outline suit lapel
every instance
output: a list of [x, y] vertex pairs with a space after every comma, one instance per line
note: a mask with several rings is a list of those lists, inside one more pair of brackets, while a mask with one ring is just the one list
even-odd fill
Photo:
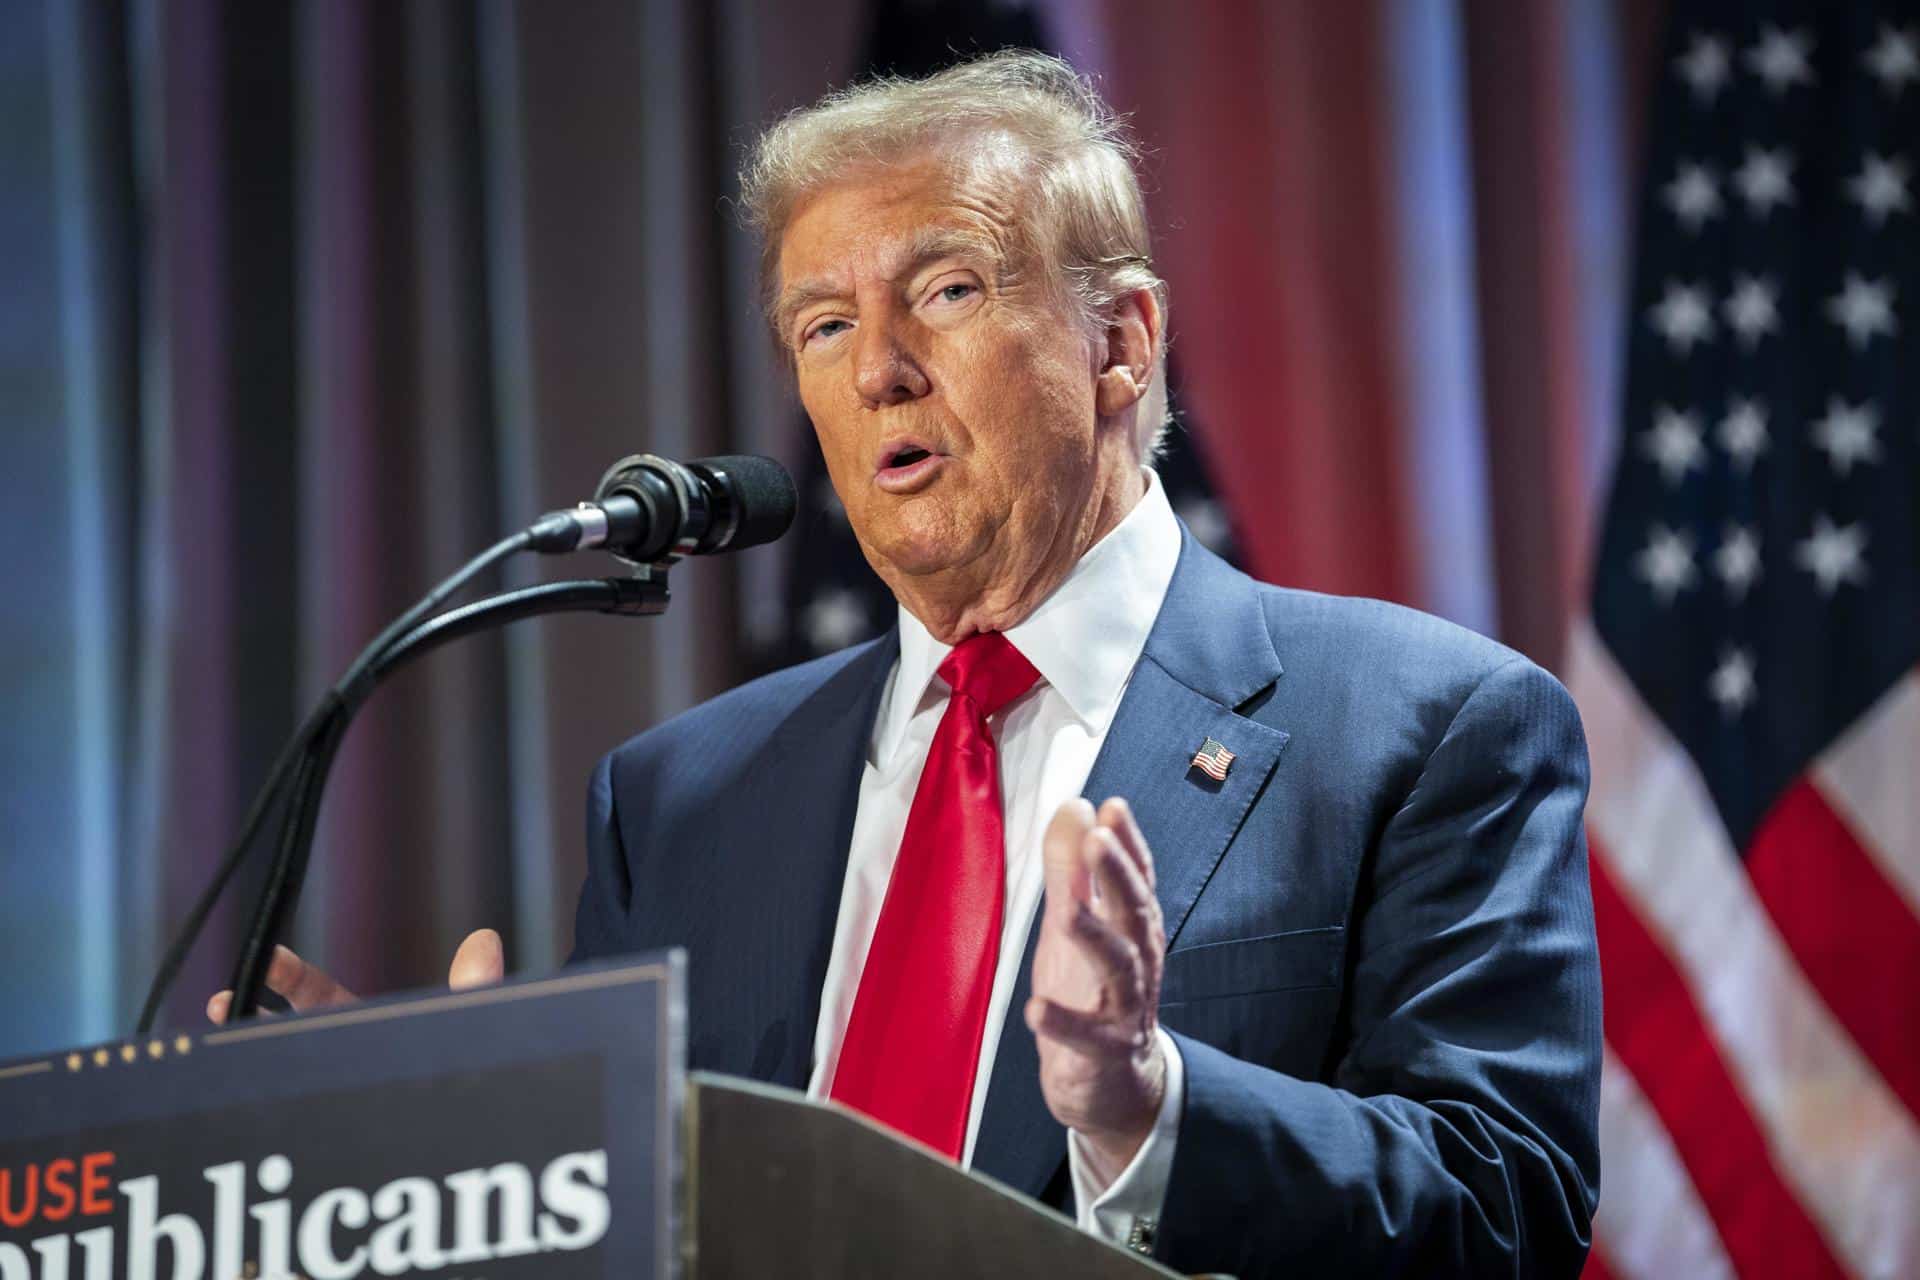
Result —
[[[710, 901], [730, 904], [723, 918], [747, 924], [751, 937], [734, 926], [713, 935], [700, 955], [713, 979], [702, 985], [709, 997], [699, 1016], [712, 1036], [694, 1040], [694, 1065], [804, 1089], [811, 1073], [813, 1039], [841, 896], [860, 783], [878, 702], [897, 653], [897, 634], [891, 632], [849, 661], [803, 702], [769, 738], [745, 776], [767, 780], [767, 788], [717, 813], [714, 868], [726, 868], [725, 882], [705, 885]], [[711, 916], [696, 910], [687, 923]]]
[[[1095, 805], [1114, 794], [1128, 799], [1154, 854], [1160, 899], [1171, 944], [1272, 771], [1288, 735], [1239, 715], [1236, 709], [1272, 685], [1282, 672], [1254, 583], [1194, 542], [1183, 526], [1182, 552], [1169, 591], [1083, 793]], [[1064, 1132], [1048, 1111], [1038, 1085], [1038, 1047], [1024, 1020], [1039, 929], [1035, 917], [998, 1049], [972, 1167], [1031, 1195], [1041, 1195], [1065, 1157]], [[1189, 764], [1209, 736], [1236, 755], [1223, 782], [1215, 782]]]

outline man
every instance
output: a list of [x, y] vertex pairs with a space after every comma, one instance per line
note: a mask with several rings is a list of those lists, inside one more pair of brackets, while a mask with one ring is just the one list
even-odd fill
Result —
[[[883, 82], [831, 97], [770, 130], [746, 178], [745, 204], [765, 237], [769, 313], [856, 537], [901, 604], [899, 627], [880, 639], [741, 687], [633, 740], [603, 760], [590, 786], [589, 873], [575, 928], [579, 959], [678, 944], [689, 950], [691, 1065], [778, 1081], [839, 1099], [1180, 1269], [1259, 1276], [1319, 1263], [1374, 1273], [1575, 1275], [1585, 1254], [1598, 1177], [1599, 988], [1581, 823], [1587, 764], [1576, 711], [1557, 683], [1511, 651], [1410, 610], [1259, 586], [1207, 553], [1176, 522], [1146, 462], [1164, 417], [1164, 287], [1150, 270], [1143, 203], [1117, 119], [1062, 63], [1003, 53], [918, 82]], [[345, 995], [287, 953], [269, 981], [303, 1006]], [[498, 975], [498, 939], [482, 933], [456, 959], [456, 981]]]

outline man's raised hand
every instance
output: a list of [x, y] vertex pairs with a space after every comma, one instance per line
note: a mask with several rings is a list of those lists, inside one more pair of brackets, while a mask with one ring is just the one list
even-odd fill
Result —
[[1108, 1180], [1126, 1166], [1154, 1126], [1166, 1088], [1166, 1065], [1155, 1029], [1166, 941], [1150, 852], [1125, 800], [1113, 797], [1096, 812], [1085, 799], [1070, 800], [1056, 813], [1044, 836], [1045, 902], [1025, 1018], [1038, 1041], [1042, 1090], [1054, 1118], [1078, 1132], [1096, 1151]]
[[[305, 961], [285, 946], [276, 946], [266, 977], [266, 986], [284, 998], [297, 1013], [353, 1003], [360, 998], [319, 968]], [[501, 937], [494, 929], [480, 929], [470, 934], [458, 948], [450, 966], [448, 985], [456, 991], [498, 982], [504, 977], [504, 951]], [[226, 1022], [233, 994], [226, 989], [213, 996], [206, 1007], [209, 1020], [219, 1025]]]

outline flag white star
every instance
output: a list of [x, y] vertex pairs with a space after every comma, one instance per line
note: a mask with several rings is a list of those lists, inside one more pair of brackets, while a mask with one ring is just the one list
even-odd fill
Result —
[[1769, 442], [1764, 405], [1760, 400], [1749, 398], [1736, 398], [1729, 402], [1728, 411], [1718, 424], [1716, 439], [1729, 455], [1735, 467], [1743, 473], [1750, 470], [1757, 457], [1765, 451]]
[[1714, 332], [1710, 295], [1705, 284], [1685, 285], [1669, 280], [1666, 285], [1662, 300], [1651, 309], [1651, 323], [1666, 339], [1671, 350], [1678, 354], [1689, 354], [1694, 343], [1711, 339]]
[[1742, 164], [1733, 174], [1734, 181], [1751, 214], [1765, 220], [1775, 205], [1787, 205], [1796, 202], [1790, 176], [1794, 162], [1791, 151], [1785, 148], [1770, 150], [1748, 146]]
[[1897, 97], [1909, 81], [1920, 80], [1920, 41], [1912, 28], [1896, 29], [1883, 24], [1876, 44], [1863, 55], [1862, 62], [1889, 93]]
[[819, 654], [836, 651], [865, 637], [870, 632], [866, 612], [857, 593], [842, 587], [828, 591], [812, 600], [804, 611], [802, 624], [810, 647]]
[[1178, 513], [1196, 540], [1209, 550], [1219, 552], [1230, 539], [1231, 528], [1219, 503], [1211, 499], [1196, 499], [1182, 504]]
[[1786, 32], [1769, 23], [1763, 27], [1759, 42], [1744, 52], [1744, 60], [1748, 68], [1762, 79], [1769, 91], [1777, 96], [1784, 93], [1795, 84], [1812, 84], [1815, 78], [1808, 60], [1813, 48], [1812, 36], [1801, 30]]
[[1753, 658], [1748, 651], [1738, 648], [1724, 649], [1720, 662], [1709, 678], [1708, 693], [1729, 719], [1734, 718], [1752, 702], [1756, 695], [1755, 670]]
[[1854, 407], [1836, 396], [1830, 398], [1826, 415], [1813, 424], [1812, 435], [1815, 445], [1828, 454], [1833, 471], [1840, 476], [1847, 476], [1855, 463], [1877, 463], [1881, 456], [1876, 434], [1879, 423], [1879, 411], [1869, 400]]
[[1702, 429], [1697, 415], [1691, 412], [1681, 412], [1662, 404], [1655, 410], [1655, 425], [1641, 435], [1641, 450], [1656, 463], [1669, 486], [1678, 485], [1690, 470], [1704, 470], [1706, 451], [1702, 441]]
[[1843, 581], [1862, 586], [1869, 576], [1862, 556], [1867, 539], [1865, 530], [1859, 523], [1837, 528], [1824, 513], [1816, 516], [1814, 526], [1807, 539], [1795, 546], [1795, 563], [1814, 574], [1822, 595], [1833, 596]]
[[1758, 537], [1752, 529], [1738, 524], [1729, 524], [1722, 541], [1713, 556], [1714, 571], [1726, 587], [1729, 597], [1736, 602], [1742, 599], [1761, 572]]
[[1669, 604], [1680, 590], [1692, 587], [1697, 579], [1697, 569], [1694, 562], [1692, 540], [1685, 534], [1656, 525], [1651, 529], [1648, 544], [1635, 558], [1636, 570], [1641, 578], [1647, 581], [1662, 604]]
[[1777, 287], [1768, 279], [1741, 275], [1736, 278], [1734, 287], [1722, 304], [1722, 313], [1727, 323], [1737, 334], [1743, 348], [1752, 349], [1765, 334], [1778, 332]]
[[1729, 43], [1718, 35], [1695, 34], [1686, 52], [1675, 60], [1675, 71], [1702, 103], [1710, 105], [1727, 83], [1731, 75]]
[[1853, 272], [1848, 272], [1842, 291], [1827, 301], [1828, 317], [1846, 330], [1850, 343], [1857, 349], [1864, 349], [1876, 335], [1892, 336], [1898, 329], [1893, 306], [1894, 289], [1891, 282], [1884, 279], [1869, 281]]
[[1722, 210], [1722, 200], [1717, 179], [1711, 170], [1705, 166], [1683, 161], [1677, 168], [1675, 177], [1663, 190], [1664, 199], [1676, 218], [1689, 233], [1697, 233], [1706, 220], [1719, 216]]
[[1890, 214], [1908, 212], [1912, 206], [1907, 188], [1908, 168], [1904, 158], [1898, 156], [1888, 159], [1869, 152], [1865, 157], [1861, 171], [1847, 182], [1848, 194], [1862, 207], [1863, 215], [1876, 229], [1882, 226]]

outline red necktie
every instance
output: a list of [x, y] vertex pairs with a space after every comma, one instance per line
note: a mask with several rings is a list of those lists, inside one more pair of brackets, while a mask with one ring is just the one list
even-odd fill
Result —
[[938, 668], [953, 693], [930, 746], [858, 988], [829, 1095], [958, 1160], [964, 1145], [983, 1033], [998, 957], [1005, 897], [1005, 837], [996, 745], [987, 719], [1032, 687], [1039, 674], [1002, 634], [984, 632], [960, 642]]

